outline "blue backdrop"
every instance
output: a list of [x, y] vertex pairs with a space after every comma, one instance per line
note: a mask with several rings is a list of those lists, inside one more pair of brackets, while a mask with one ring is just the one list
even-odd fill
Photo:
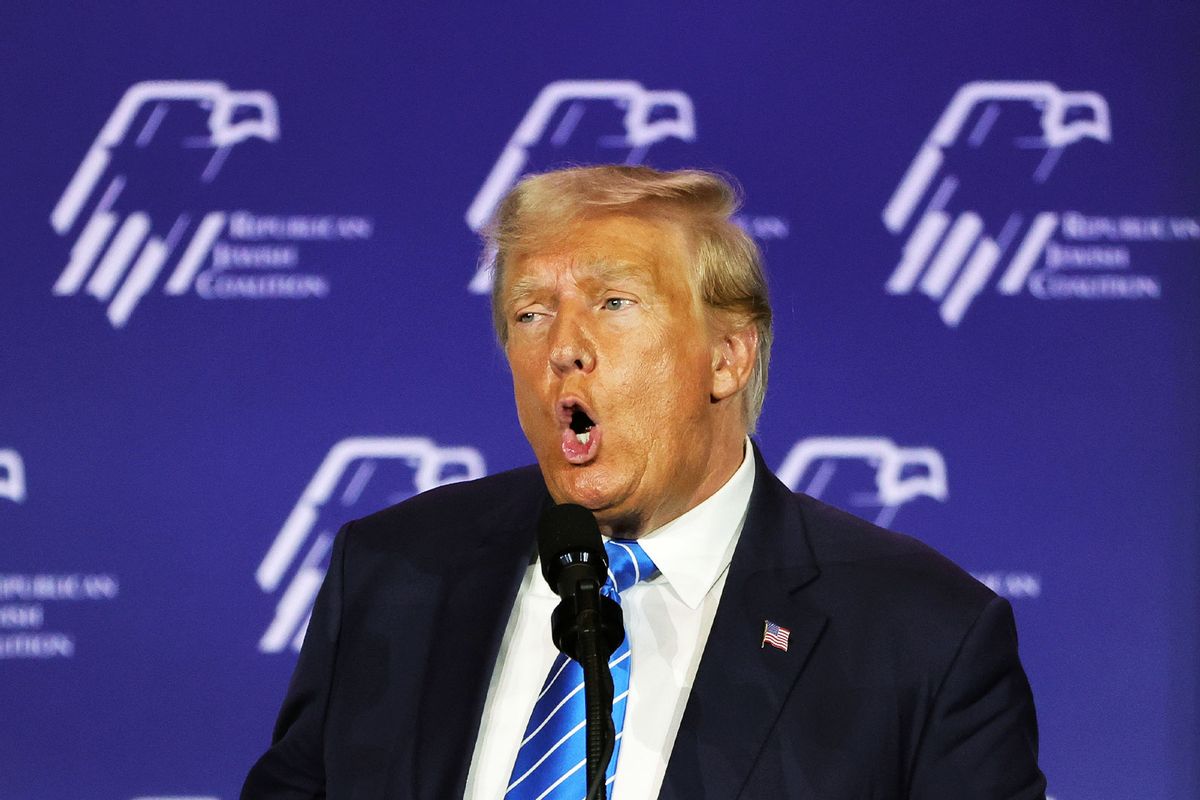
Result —
[[1194, 3], [755, 7], [629, 6], [587, 9], [208, 4], [6, 4], [0, 13], [3, 260], [0, 303], [0, 798], [234, 798], [244, 772], [266, 743], [336, 526], [427, 487], [531, 462], [513, 412], [509, 374], [492, 337], [475, 232], [515, 176], [559, 164], [604, 161], [715, 168], [737, 176], [747, 197], [741, 221], [766, 250], [778, 339], [759, 444], [789, 484], [932, 543], [1013, 602], [1041, 723], [1043, 765], [1057, 800], [1200, 797], [1198, 532], [1200, 220], [1200, 11]]

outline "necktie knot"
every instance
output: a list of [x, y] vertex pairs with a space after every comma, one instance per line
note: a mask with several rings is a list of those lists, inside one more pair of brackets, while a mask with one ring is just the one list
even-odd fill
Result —
[[612, 596], [619, 601], [619, 593], [629, 588], [640, 581], [649, 579], [657, 573], [657, 567], [636, 540], [611, 539], [604, 544], [609, 563], [609, 578], [602, 590], [606, 595]]

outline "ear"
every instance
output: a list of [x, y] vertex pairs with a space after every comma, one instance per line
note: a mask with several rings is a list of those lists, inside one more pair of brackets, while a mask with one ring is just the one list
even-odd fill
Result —
[[712, 379], [711, 398], [713, 402], [718, 402], [734, 395], [745, 387], [753, 370], [757, 355], [758, 337], [756, 328], [752, 325], [747, 324], [736, 328], [726, 328], [715, 336], [712, 348]]

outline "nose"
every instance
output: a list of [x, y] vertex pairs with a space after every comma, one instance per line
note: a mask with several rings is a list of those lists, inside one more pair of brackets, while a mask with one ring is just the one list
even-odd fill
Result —
[[557, 376], [563, 377], [573, 372], [591, 372], [595, 365], [595, 350], [593, 341], [577, 312], [560, 307], [552, 324], [549, 357], [550, 366]]

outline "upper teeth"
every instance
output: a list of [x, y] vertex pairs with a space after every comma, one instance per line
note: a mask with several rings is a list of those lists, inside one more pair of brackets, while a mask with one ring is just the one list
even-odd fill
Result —
[[587, 444], [590, 439], [590, 431], [584, 431], [586, 432], [576, 434], [577, 441], [583, 444]]

